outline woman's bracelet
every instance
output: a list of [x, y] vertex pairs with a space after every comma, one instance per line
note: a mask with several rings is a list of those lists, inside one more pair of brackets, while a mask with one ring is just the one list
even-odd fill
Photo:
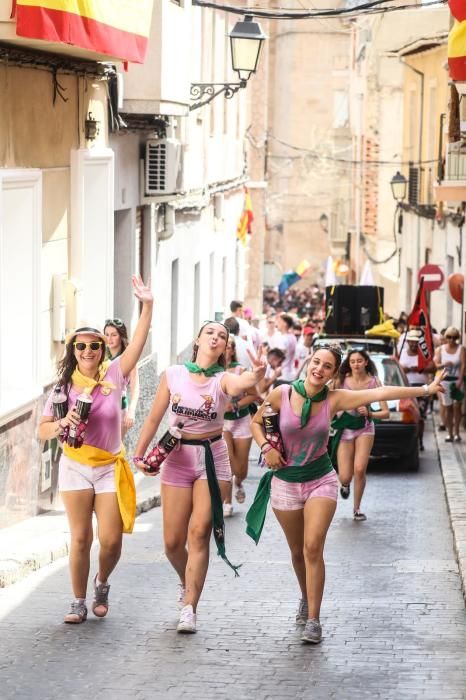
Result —
[[262, 452], [262, 450], [266, 445], [270, 444], [267, 440], [261, 445], [260, 444], [260, 449]]
[[424, 393], [422, 394], [425, 396], [429, 395], [429, 385], [427, 384], [423, 384], [422, 387]]
[[263, 455], [264, 455], [271, 450], [274, 449], [272, 445], [271, 444], [267, 442], [261, 449], [262, 456]]

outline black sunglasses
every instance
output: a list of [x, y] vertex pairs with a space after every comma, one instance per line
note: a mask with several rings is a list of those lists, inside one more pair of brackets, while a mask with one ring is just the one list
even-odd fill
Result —
[[445, 335], [445, 338], [449, 340], [459, 340], [459, 336], [453, 335]]
[[113, 326], [117, 328], [124, 326], [124, 322], [120, 319], [118, 318], [114, 318], [116, 319], [109, 319], [105, 320], [104, 327], [105, 327], [109, 325]]
[[229, 334], [230, 332], [228, 328], [223, 322], [212, 320], [204, 320], [206, 321], [203, 321], [200, 331], [201, 330], [207, 325], [210, 324], [215, 324], [222, 325], [228, 333]]

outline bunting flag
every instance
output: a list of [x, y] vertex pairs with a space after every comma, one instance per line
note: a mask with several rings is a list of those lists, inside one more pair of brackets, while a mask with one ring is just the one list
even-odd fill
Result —
[[245, 247], [248, 239], [248, 234], [252, 233], [251, 225], [254, 219], [251, 196], [247, 187], [244, 187], [244, 204], [243, 209], [237, 228], [237, 233], [236, 231], [237, 238]]
[[294, 271], [289, 271], [283, 275], [278, 287], [279, 294], [282, 295], [286, 292], [286, 290], [297, 282], [305, 276], [306, 272], [310, 269], [311, 265], [307, 260], [302, 260], [298, 265]]
[[408, 327], [415, 326], [420, 332], [418, 348], [418, 365], [421, 370], [425, 368], [433, 359], [434, 354], [432, 333], [428, 312], [427, 304], [423, 284], [424, 281], [422, 277], [416, 297], [415, 303], [407, 321]]
[[138, 0], [136, 11], [133, 0], [16, 0], [16, 35], [51, 42], [68, 44], [128, 61], [142, 63], [145, 57], [150, 29], [153, 6], [153, 0]]

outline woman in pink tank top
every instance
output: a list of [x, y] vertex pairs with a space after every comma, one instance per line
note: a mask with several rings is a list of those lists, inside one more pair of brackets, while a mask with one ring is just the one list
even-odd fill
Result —
[[[386, 402], [381, 402], [381, 410], [374, 414], [371, 410], [370, 405], [361, 405], [349, 414], [365, 419], [364, 426], [358, 429], [352, 429], [346, 428], [343, 432], [337, 453], [337, 458], [340, 483], [340, 494], [343, 499], [348, 499], [350, 494], [350, 485], [354, 475], [354, 493], [353, 518], [357, 521], [363, 521], [367, 519], [365, 514], [361, 512], [360, 507], [366, 484], [366, 474], [370, 455], [374, 440], [375, 430], [372, 418], [384, 419], [389, 417], [389, 410]], [[341, 366], [337, 386], [353, 391], [359, 391], [380, 386], [375, 365], [364, 349], [350, 351]]]
[[285, 456], [272, 447], [266, 438], [262, 420], [265, 404], [257, 412], [251, 424], [253, 437], [261, 449], [266, 467], [273, 472], [272, 479], [267, 472], [261, 480], [254, 502], [247, 515], [248, 533], [257, 543], [264, 524], [266, 501], [270, 487], [272, 507], [289, 545], [293, 567], [302, 594], [295, 622], [304, 626], [302, 641], [316, 643], [321, 641], [320, 609], [324, 590], [325, 566], [323, 555], [327, 532], [335, 513], [338, 485], [335, 473], [325, 454], [331, 419], [340, 411], [349, 411], [372, 402], [413, 397], [442, 392], [441, 377], [422, 387], [406, 387], [388, 386], [358, 391], [341, 389], [328, 390], [328, 384], [334, 379], [341, 362], [341, 350], [337, 347], [328, 346], [317, 349], [309, 359], [305, 382], [295, 382], [290, 386], [281, 385], [269, 394], [267, 401], [280, 416], [280, 431], [284, 445]]
[[[227, 447], [222, 435], [225, 411], [231, 396], [239, 395], [257, 384], [265, 374], [265, 363], [250, 355], [253, 370], [237, 375], [226, 371], [226, 348], [229, 336], [228, 330], [222, 323], [206, 322], [201, 328], [193, 346], [192, 362], [170, 366], [162, 375], [150, 412], [144, 423], [136, 448], [135, 465], [144, 473], [145, 467], [142, 458], [154, 437], [167, 410], [170, 425], [181, 426], [181, 444], [172, 451], [162, 464], [161, 475], [165, 553], [179, 577], [178, 603], [181, 610], [177, 632], [192, 633], [196, 631], [196, 609], [203, 589], [209, 562], [209, 545], [212, 528], [219, 554], [229, 563], [225, 555], [222, 504], [231, 482], [231, 473]], [[217, 509], [217, 494], [220, 501]]]
[[[252, 442], [250, 405], [260, 400], [257, 390], [253, 388], [236, 397], [231, 397], [224, 416], [223, 436], [227, 445], [229, 458], [233, 475], [235, 497], [238, 503], [244, 503], [246, 495], [243, 484], [248, 474], [249, 453]], [[240, 376], [245, 370], [237, 361], [235, 340], [233, 336], [229, 336], [226, 353], [227, 371]], [[224, 517], [231, 517], [233, 513], [232, 497], [233, 491], [233, 483], [231, 483], [223, 504], [223, 511]]]

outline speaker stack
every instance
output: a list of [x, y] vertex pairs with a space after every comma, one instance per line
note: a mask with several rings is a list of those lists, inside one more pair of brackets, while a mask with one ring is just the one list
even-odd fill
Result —
[[325, 332], [329, 334], [348, 335], [362, 335], [370, 328], [380, 322], [379, 308], [383, 309], [384, 293], [383, 287], [369, 286], [336, 285], [326, 287], [325, 292], [326, 319], [325, 324]]

